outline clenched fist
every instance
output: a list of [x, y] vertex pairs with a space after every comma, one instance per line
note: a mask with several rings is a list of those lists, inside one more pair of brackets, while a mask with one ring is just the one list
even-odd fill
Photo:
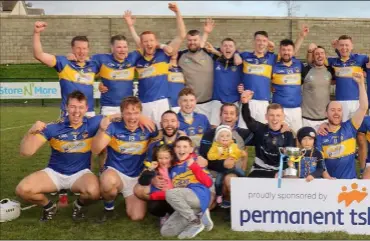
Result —
[[46, 125], [45, 123], [40, 121], [36, 121], [34, 125], [30, 128], [29, 133], [32, 134], [37, 134], [41, 132], [45, 129]]
[[36, 23], [35, 21], [34, 27], [34, 31], [35, 33], [39, 33], [43, 31], [44, 31], [47, 26], [47, 23], [46, 22], [38, 21]]

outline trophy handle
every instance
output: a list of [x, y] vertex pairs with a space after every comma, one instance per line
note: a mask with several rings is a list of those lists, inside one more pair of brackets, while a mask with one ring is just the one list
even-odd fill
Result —
[[302, 157], [306, 154], [306, 149], [301, 149]]
[[284, 152], [284, 147], [279, 147], [278, 149], [281, 155], [285, 155]]

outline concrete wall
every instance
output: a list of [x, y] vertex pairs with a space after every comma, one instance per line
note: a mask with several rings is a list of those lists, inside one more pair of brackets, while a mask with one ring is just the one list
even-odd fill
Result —
[[[116, 16], [47, 16], [1, 16], [0, 27], [0, 63], [35, 63], [32, 54], [32, 43], [33, 25], [36, 20], [45, 21], [49, 24], [47, 28], [42, 34], [42, 42], [44, 51], [53, 54], [62, 55], [70, 52], [70, 40], [76, 35], [87, 35], [90, 40], [91, 54], [109, 52], [109, 37], [119, 33], [128, 36], [130, 50], [134, 48], [133, 42], [122, 17]], [[309, 43], [314, 42], [330, 49], [329, 53], [334, 54], [330, 46], [330, 41], [342, 34], [352, 35], [355, 45], [355, 52], [370, 54], [370, 19], [345, 19], [333, 18], [329, 19], [317, 18], [310, 18], [258, 17], [214, 17], [216, 26], [209, 39], [216, 47], [224, 37], [230, 37], [236, 40], [240, 50], [250, 50], [252, 46], [252, 39], [254, 31], [263, 30], [268, 31], [270, 38], [277, 45], [279, 40], [293, 36], [294, 41], [299, 31], [299, 26], [306, 22], [310, 27], [310, 34], [306, 39], [298, 57], [303, 58]], [[148, 29], [156, 32], [159, 39], [162, 43], [172, 39], [176, 34], [176, 25], [174, 17], [160, 16], [137, 16], [136, 27], [138, 33]], [[185, 17], [185, 22], [187, 29], [201, 29], [206, 18], [194, 17]]]

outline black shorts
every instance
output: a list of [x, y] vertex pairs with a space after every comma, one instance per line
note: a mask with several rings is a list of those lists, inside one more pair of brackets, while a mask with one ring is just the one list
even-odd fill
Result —
[[278, 171], [271, 171], [257, 170], [253, 170], [248, 176], [248, 177], [253, 178], [275, 178], [276, 173], [278, 173]]
[[168, 214], [172, 214], [174, 211], [172, 207], [164, 200], [151, 200], [147, 202], [147, 204], [148, 212], [153, 215], [159, 217], [164, 217], [168, 212]]

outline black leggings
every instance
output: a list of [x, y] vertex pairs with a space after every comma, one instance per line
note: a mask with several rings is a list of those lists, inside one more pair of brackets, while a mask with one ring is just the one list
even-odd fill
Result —
[[147, 204], [148, 212], [153, 215], [157, 217], [164, 217], [168, 212], [168, 214], [172, 214], [174, 211], [172, 207], [164, 200], [149, 200]]

